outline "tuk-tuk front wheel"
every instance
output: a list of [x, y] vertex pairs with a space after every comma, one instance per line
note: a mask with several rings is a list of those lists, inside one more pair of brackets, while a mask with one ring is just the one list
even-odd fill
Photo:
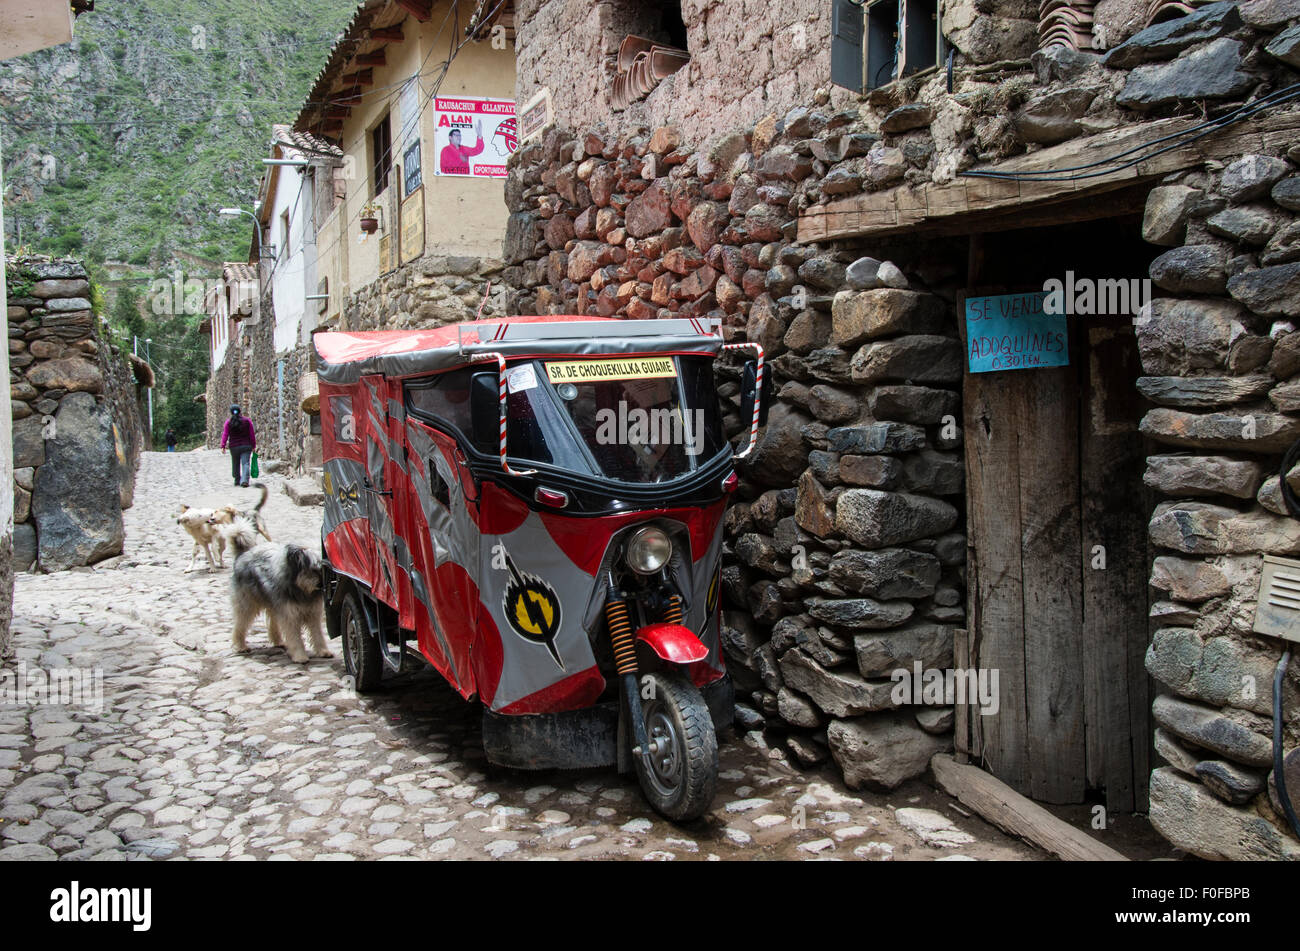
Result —
[[689, 821], [699, 817], [709, 808], [715, 795], [718, 769], [717, 740], [710, 712], [699, 690], [685, 677], [677, 673], [652, 672], [642, 677], [641, 692], [646, 732], [651, 749], [649, 760], [640, 754], [633, 757], [640, 784], [649, 803], [659, 813], [672, 821]]
[[356, 592], [349, 589], [344, 596], [339, 611], [339, 626], [343, 641], [343, 654], [347, 673], [352, 679], [357, 693], [364, 693], [376, 689], [381, 681], [383, 663], [377, 638], [371, 632]]

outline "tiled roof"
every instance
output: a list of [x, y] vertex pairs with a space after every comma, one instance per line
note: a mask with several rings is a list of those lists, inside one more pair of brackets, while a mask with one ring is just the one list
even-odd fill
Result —
[[[277, 124], [273, 126], [272, 146], [278, 145], [291, 152], [296, 151], [304, 157], [325, 156], [342, 159], [343, 153], [339, 147], [308, 132], [295, 131], [289, 125]], [[300, 157], [297, 155], [287, 155], [286, 157]]]
[[258, 270], [256, 266], [247, 263], [230, 262], [223, 264], [222, 273], [223, 280], [230, 283], [259, 280]]
[[[239, 262], [227, 262], [222, 265], [221, 274], [223, 285], [212, 284], [205, 295], [204, 310], [209, 315], [215, 315], [218, 311], [218, 302], [224, 296], [229, 300], [228, 293], [225, 287], [253, 282], [260, 282], [257, 265]], [[210, 329], [210, 325], [205, 332]]]

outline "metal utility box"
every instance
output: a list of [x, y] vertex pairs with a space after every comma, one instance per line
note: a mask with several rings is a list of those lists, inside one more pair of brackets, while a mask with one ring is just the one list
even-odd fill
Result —
[[1266, 555], [1263, 559], [1262, 571], [1253, 630], [1258, 633], [1292, 641], [1300, 642], [1300, 561]]

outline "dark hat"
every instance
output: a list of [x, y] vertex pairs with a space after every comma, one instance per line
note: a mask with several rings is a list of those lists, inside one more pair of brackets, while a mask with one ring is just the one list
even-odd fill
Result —
[[232, 404], [230, 407], [230, 413], [233, 415], [237, 415], [241, 413], [240, 407], [236, 404]]

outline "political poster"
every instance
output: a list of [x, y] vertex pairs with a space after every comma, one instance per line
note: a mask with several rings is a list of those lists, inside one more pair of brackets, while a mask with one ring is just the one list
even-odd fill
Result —
[[434, 101], [435, 173], [442, 176], [505, 178], [507, 159], [519, 147], [514, 100], [436, 97]]

